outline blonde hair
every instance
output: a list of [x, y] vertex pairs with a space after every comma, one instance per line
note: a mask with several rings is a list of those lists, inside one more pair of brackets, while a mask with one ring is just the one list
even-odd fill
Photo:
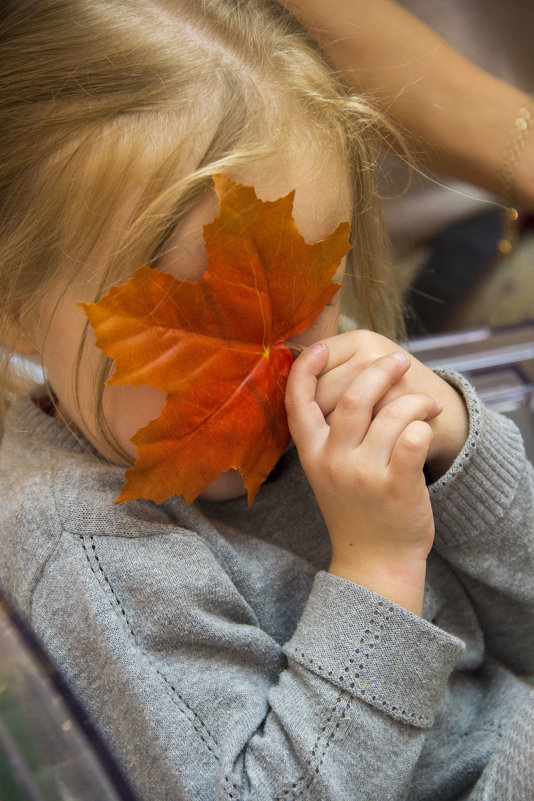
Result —
[[[208, 189], [212, 173], [231, 172], [274, 155], [292, 137], [308, 137], [347, 165], [354, 196], [353, 249], [347, 269], [355, 288], [350, 313], [361, 325], [395, 337], [400, 333], [400, 314], [378, 205], [374, 164], [377, 145], [390, 132], [378, 113], [362, 99], [348, 93], [311, 37], [277, 3], [263, 0], [4, 0], [0, 32], [0, 271], [2, 322], [16, 312], [22, 319], [37, 308], [52, 286], [68, 282], [89, 268], [98, 243], [108, 236], [110, 257], [104, 277], [94, 289], [95, 299], [144, 263], [153, 263], [168, 235]], [[110, 222], [131, 197], [126, 221], [114, 231]], [[98, 384], [100, 417], [102, 389], [111, 364], [103, 358]], [[1, 382], [3, 398], [9, 377], [5, 366]]]

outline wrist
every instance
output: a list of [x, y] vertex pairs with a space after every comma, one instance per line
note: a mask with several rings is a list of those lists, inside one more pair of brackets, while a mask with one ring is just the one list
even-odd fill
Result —
[[396, 557], [390, 559], [366, 560], [353, 558], [349, 561], [334, 554], [328, 572], [371, 590], [379, 595], [421, 617], [422, 611], [426, 570], [426, 556], [411, 558]]
[[464, 447], [469, 435], [469, 411], [465, 400], [460, 390], [445, 380], [441, 395], [444, 411], [430, 423], [433, 433], [433, 439], [430, 446], [426, 463], [427, 474], [434, 482], [447, 472]]

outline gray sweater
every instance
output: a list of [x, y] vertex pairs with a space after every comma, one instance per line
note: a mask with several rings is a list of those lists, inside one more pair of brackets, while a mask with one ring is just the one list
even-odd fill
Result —
[[249, 510], [245, 499], [189, 505], [177, 496], [158, 506], [145, 500], [113, 505], [123, 481], [123, 470], [108, 464], [26, 398], [14, 404], [1, 449], [2, 513], [0, 583], [29, 621], [102, 733], [144, 801], [381, 801], [406, 800], [532, 801], [534, 797], [534, 691], [520, 675], [534, 674], [534, 515], [532, 470], [524, 455], [520, 435], [511, 422], [483, 408], [465, 385], [471, 416], [471, 433], [465, 448], [448, 473], [430, 488], [436, 523], [436, 543], [429, 557], [423, 619], [366, 589], [325, 572], [329, 562], [329, 538], [294, 450], [287, 452]]

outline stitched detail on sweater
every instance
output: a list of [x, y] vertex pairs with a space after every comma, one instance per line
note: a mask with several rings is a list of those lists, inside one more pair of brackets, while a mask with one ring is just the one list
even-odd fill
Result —
[[495, 733], [498, 738], [502, 738], [504, 729], [503, 723], [494, 721], [487, 721], [471, 730], [466, 731], [461, 734], [461, 738], [467, 738], [472, 736], [477, 737], [482, 733]]
[[349, 658], [348, 663], [341, 673], [326, 669], [319, 663], [311, 657], [307, 656], [305, 652], [295, 653], [300, 662], [333, 683], [339, 685], [349, 692], [356, 694], [368, 703], [390, 713], [396, 718], [400, 718], [413, 725], [416, 721], [423, 725], [429, 725], [432, 721], [427, 715], [419, 715], [404, 708], [393, 705], [376, 691], [371, 688], [363, 688], [357, 687], [361, 680], [365, 680], [365, 673], [374, 648], [379, 644], [381, 636], [394, 611], [394, 607], [380, 600], [374, 611], [368, 625], [360, 639], [360, 647], [353, 649], [354, 657]]
[[[272, 801], [296, 801], [304, 796], [316, 781], [320, 773], [327, 752], [333, 742], [342, 722], [346, 717], [351, 704], [351, 698], [348, 697], [344, 707], [340, 708], [343, 700], [342, 696], [338, 696], [336, 702], [324, 724], [320, 729], [310, 752], [310, 756], [306, 761], [307, 768], [311, 771], [311, 775], [302, 775], [295, 779], [292, 784], [278, 794]], [[231, 801], [239, 801], [242, 797], [238, 785], [225, 776], [227, 798]]]
[[240, 793], [240, 789], [235, 783], [231, 783], [227, 775], [225, 778], [226, 790], [227, 798], [231, 801], [239, 801], [240, 797], [241, 797]]
[[324, 724], [320, 729], [306, 763], [307, 768], [311, 771], [311, 776], [301, 776], [280, 794], [273, 801], [295, 801], [305, 795], [316, 781], [319, 775], [328, 750], [333, 743], [336, 735], [351, 705], [351, 697], [347, 699], [345, 706], [341, 708], [343, 697], [338, 695], [336, 702]]
[[[187, 703], [170, 680], [156, 665], [151, 658], [149, 653], [140, 645], [128, 616], [116, 592], [104, 570], [96, 549], [95, 536], [89, 536], [90, 546], [90, 553], [83, 535], [78, 535], [90, 569], [97, 578], [101, 577], [105, 582], [112, 596], [114, 608], [119, 611], [136, 646], [147, 659], [157, 674], [164, 682], [179, 710], [189, 721], [202, 742], [215, 759], [219, 760], [218, 752], [219, 748], [218, 743], [200, 717]], [[98, 570], [98, 575], [91, 561], [91, 553]], [[180, 704], [175, 700], [179, 700]]]

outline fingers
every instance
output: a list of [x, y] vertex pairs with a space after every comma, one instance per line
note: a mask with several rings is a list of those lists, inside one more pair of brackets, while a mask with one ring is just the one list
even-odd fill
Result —
[[362, 329], [349, 331], [323, 340], [328, 349], [328, 359], [323, 369], [325, 373], [355, 358], [361, 364], [369, 364], [373, 361], [396, 350], [402, 350], [395, 342], [377, 333]]
[[395, 443], [392, 451], [389, 465], [391, 470], [407, 477], [414, 474], [420, 474], [424, 466], [433, 436], [432, 428], [425, 422], [421, 420], [414, 420], [403, 430]]
[[319, 342], [300, 354], [293, 364], [287, 383], [285, 400], [289, 426], [291, 434], [301, 454], [307, 450], [312, 448], [318, 439], [323, 440], [328, 434], [329, 428], [322, 412], [315, 399], [317, 384], [317, 377], [324, 368], [328, 357], [328, 348]]
[[339, 390], [340, 386], [346, 387], [365, 369], [379, 358], [389, 354], [395, 350], [401, 350], [395, 343], [373, 332], [362, 330], [355, 330], [325, 340], [329, 353], [327, 361], [321, 373], [316, 395], [317, 401], [325, 416], [329, 415], [336, 406], [339, 399]]
[[[393, 452], [399, 440], [406, 443], [406, 448], [409, 448], [411, 427], [414, 422], [424, 422], [432, 419], [442, 411], [442, 404], [438, 399], [423, 394], [402, 396], [392, 401], [382, 408], [372, 421], [362, 447], [364, 458], [378, 466], [384, 466], [390, 463]], [[432, 434], [431, 427], [425, 424], [425, 444], [426, 442], [426, 429]], [[417, 425], [413, 430], [418, 430]], [[429, 445], [432, 437], [430, 436]]]
[[[360, 452], [358, 456], [370, 467], [381, 469], [387, 466], [395, 453], [393, 469], [397, 464], [404, 465], [406, 470], [422, 468], [432, 433], [428, 426], [412, 426], [416, 422], [430, 420], [440, 414], [442, 406], [439, 400], [423, 393], [400, 395], [384, 405], [379, 404], [392, 386], [401, 379], [410, 366], [410, 358], [401, 351], [381, 356], [365, 369], [342, 390], [335, 409], [326, 419], [317, 399], [318, 377], [322, 375], [329, 358], [328, 348], [320, 343], [303, 352], [295, 362], [289, 376], [286, 394], [286, 406], [290, 431], [297, 446], [303, 463], [319, 462], [336, 454], [335, 461], [352, 458], [357, 448]], [[416, 447], [415, 434], [419, 435], [420, 444]]]
[[390, 387], [403, 376], [410, 364], [408, 356], [401, 352], [395, 352], [379, 358], [368, 367], [344, 389], [333, 412], [329, 416], [328, 421], [330, 425], [330, 441], [333, 447], [357, 447], [365, 437], [371, 423], [375, 406]]

